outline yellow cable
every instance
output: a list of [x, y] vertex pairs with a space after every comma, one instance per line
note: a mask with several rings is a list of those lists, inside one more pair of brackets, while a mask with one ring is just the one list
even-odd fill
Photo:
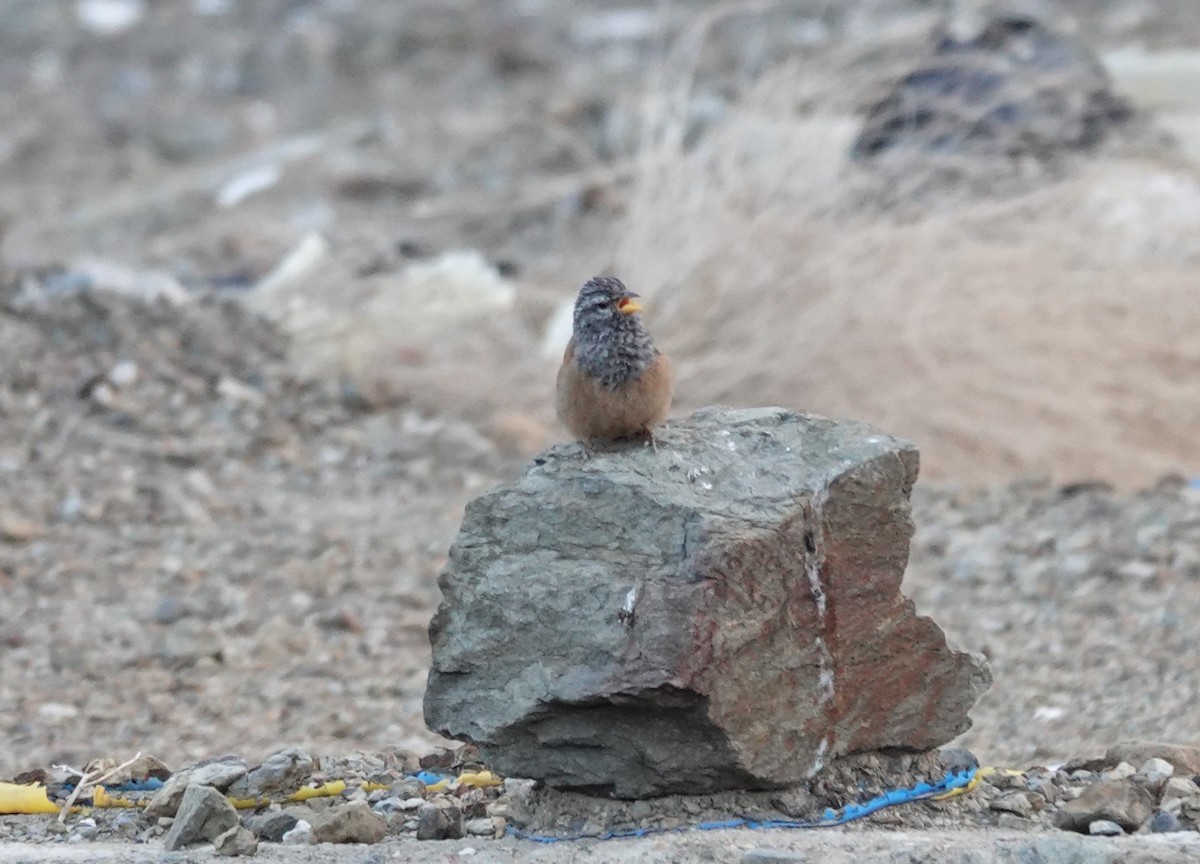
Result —
[[0, 782], [0, 814], [8, 815], [13, 814], [58, 813], [61, 809], [49, 800], [44, 786], [32, 785], [23, 785]]

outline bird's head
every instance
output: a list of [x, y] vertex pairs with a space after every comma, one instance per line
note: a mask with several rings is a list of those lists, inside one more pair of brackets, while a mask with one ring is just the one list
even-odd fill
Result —
[[608, 326], [620, 325], [626, 316], [632, 316], [642, 311], [642, 306], [636, 293], [629, 291], [621, 281], [614, 277], [595, 277], [584, 284], [580, 291], [575, 305], [574, 324], [577, 333], [603, 329]]
[[583, 285], [576, 301], [574, 312], [574, 340], [576, 361], [584, 371], [607, 386], [616, 387], [643, 374], [654, 360], [657, 352], [649, 335], [642, 325], [639, 314], [642, 310], [638, 295], [628, 290], [620, 280], [614, 277], [595, 277]]

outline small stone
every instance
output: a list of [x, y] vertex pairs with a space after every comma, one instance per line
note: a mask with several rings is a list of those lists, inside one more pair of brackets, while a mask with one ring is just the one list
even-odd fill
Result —
[[229, 787], [228, 793], [231, 797], [253, 799], [265, 797], [281, 797], [292, 794], [308, 780], [313, 770], [313, 759], [308, 753], [297, 748], [289, 748], [271, 755], [259, 766], [251, 770]]
[[107, 374], [108, 381], [118, 388], [125, 388], [131, 385], [137, 380], [138, 374], [138, 366], [136, 362], [131, 360], [121, 360], [114, 364], [109, 370]]
[[762, 849], [750, 849], [745, 852], [742, 858], [742, 864], [806, 864], [812, 860], [810, 856], [803, 853], [791, 852], [782, 850]]
[[0, 512], [0, 541], [13, 544], [24, 544], [39, 538], [47, 529], [43, 523], [9, 512]]
[[960, 772], [972, 768], [979, 768], [978, 759], [968, 749], [960, 747], [944, 747], [938, 750], [939, 761], [948, 772]]
[[1145, 761], [1139, 769], [1138, 773], [1146, 777], [1152, 781], [1159, 780], [1164, 780], [1171, 777], [1174, 773], [1174, 766], [1169, 762], [1158, 757], [1154, 757]]
[[144, 826], [141, 819], [142, 814], [135, 810], [126, 810], [118, 813], [113, 819], [109, 826], [113, 834], [127, 839], [135, 837]]
[[1042, 797], [1045, 802], [1054, 803], [1059, 799], [1061, 792], [1059, 788], [1050, 777], [1036, 779], [1030, 783], [1030, 787], [1038, 794]]
[[457, 803], [449, 799], [441, 799], [437, 801], [424, 803], [418, 811], [417, 840], [441, 839], [460, 839], [463, 835], [463, 819], [462, 812]]
[[495, 832], [495, 826], [491, 817], [481, 817], [465, 821], [463, 828], [466, 834], [474, 836], [492, 836]]
[[1153, 800], [1145, 788], [1129, 779], [1117, 780], [1105, 780], [1088, 787], [1075, 799], [1066, 803], [1058, 812], [1056, 819], [1058, 827], [1083, 833], [1089, 830], [1090, 823], [1100, 820], [1114, 821], [1126, 831], [1134, 831], [1149, 819], [1153, 810]]
[[387, 833], [387, 825], [384, 819], [373, 811], [366, 801], [356, 801], [335, 808], [330, 812], [321, 816], [314, 822], [312, 830], [312, 840], [316, 843], [356, 843], [373, 844], [382, 841]]
[[1034, 828], [1035, 824], [1032, 820], [1026, 819], [1015, 814], [1006, 812], [1000, 814], [997, 823], [998, 827], [1005, 829], [1026, 831]]
[[246, 774], [247, 768], [245, 761], [234, 757], [227, 757], [218, 760], [201, 762], [189, 769], [189, 785], [198, 785], [209, 786], [223, 792], [227, 790], [234, 782]]
[[1095, 820], [1090, 823], [1088, 827], [1088, 833], [1095, 836], [1117, 836], [1124, 835], [1125, 831], [1115, 822], [1108, 820]]
[[77, 842], [96, 839], [99, 833], [96, 821], [92, 818], [85, 818], [80, 820], [73, 826], [71, 834], [69, 838], [69, 842]]
[[37, 713], [40, 719], [49, 724], [57, 724], [74, 718], [79, 715], [79, 710], [76, 706], [65, 703], [47, 702], [38, 707]]
[[1127, 762], [1121, 762], [1115, 766], [1112, 770], [1105, 773], [1106, 779], [1115, 780], [1122, 780], [1133, 776], [1137, 772], [1133, 765]]
[[105, 36], [114, 35], [129, 29], [140, 22], [146, 11], [146, 0], [76, 0], [76, 16], [79, 24], [96, 35]]
[[257, 853], [258, 845], [258, 839], [252, 831], [237, 824], [219, 835], [214, 841], [214, 850], [216, 855], [226, 857], [237, 857], [252, 856]]
[[1194, 823], [1200, 823], [1200, 796], [1194, 796], [1190, 798], [1180, 800], [1180, 811], [1183, 816]]
[[281, 810], [276, 810], [250, 815], [244, 821], [244, 825], [260, 839], [276, 843], [282, 842], [285, 834], [296, 826], [299, 820], [295, 814]]
[[389, 788], [390, 795], [404, 800], [413, 799], [423, 799], [424, 790], [425, 786], [422, 782], [413, 778], [403, 778], [391, 784]]
[[1158, 742], [1132, 741], [1120, 743], [1109, 748], [1105, 756], [1106, 764], [1115, 765], [1122, 761], [1140, 765], [1152, 758], [1160, 758], [1172, 764], [1177, 773], [1192, 775], [1200, 774], [1200, 746], [1181, 745]]
[[282, 843], [286, 845], [309, 845], [312, 841], [312, 825], [307, 821], [303, 819], [299, 819], [293, 828], [287, 831], [282, 838]]
[[401, 811], [403, 803], [402, 799], [395, 797], [388, 797], [375, 801], [371, 806], [372, 811], [386, 819], [390, 815], [395, 812]]
[[218, 395], [230, 401], [243, 403], [251, 405], [260, 405], [264, 403], [266, 398], [261, 390], [229, 376], [222, 376], [215, 387]]
[[237, 812], [231, 803], [217, 790], [208, 786], [190, 785], [185, 791], [174, 821], [164, 838], [164, 846], [169, 852], [202, 842], [210, 842], [230, 828], [238, 824]]
[[1188, 778], [1172, 776], [1165, 782], [1162, 793], [1163, 802], [1173, 799], [1185, 799], [1200, 795], [1200, 785]]
[[418, 840], [438, 840], [447, 838], [449, 829], [449, 817], [443, 809], [432, 804], [423, 804], [418, 813], [418, 823], [416, 836]]
[[152, 818], [174, 815], [179, 808], [185, 791], [188, 786], [209, 786], [223, 792], [235, 781], [246, 773], [247, 767], [245, 761], [232, 757], [199, 763], [194, 766], [177, 772], [167, 779], [164, 784], [155, 794], [145, 809], [146, 815]]
[[1148, 828], [1151, 833], [1172, 833], [1186, 830], [1175, 814], [1164, 810], [1159, 810], [1154, 813], [1149, 823]]
[[989, 801], [989, 809], [999, 812], [1008, 812], [1026, 818], [1032, 815], [1035, 809], [1028, 795], [1021, 792], [1013, 792]]

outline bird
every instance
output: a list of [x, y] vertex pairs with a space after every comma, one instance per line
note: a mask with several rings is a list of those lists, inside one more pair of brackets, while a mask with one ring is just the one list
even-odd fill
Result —
[[639, 315], [643, 308], [637, 296], [615, 277], [601, 276], [588, 280], [580, 290], [574, 306], [572, 336], [566, 348], [556, 381], [557, 416], [569, 432], [589, 447], [592, 442], [642, 437], [655, 444], [653, 428], [666, 419], [672, 402], [673, 374], [670, 360], [656, 348]]

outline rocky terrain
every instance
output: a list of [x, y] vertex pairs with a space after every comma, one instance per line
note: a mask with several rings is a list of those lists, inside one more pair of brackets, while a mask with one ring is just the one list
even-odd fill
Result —
[[[914, 492], [915, 539], [903, 590], [945, 629], [953, 645], [987, 655], [996, 679], [960, 740], [986, 766], [1031, 770], [1020, 778], [994, 773], [972, 795], [896, 808], [833, 834], [704, 832], [589, 845], [596, 860], [745, 857], [820, 843], [827, 860], [930, 860], [986, 842], [1011, 860], [1195, 859], [1194, 830], [1057, 845], [1104, 821], [1134, 831], [1196, 824], [1195, 766], [1150, 764], [1154, 754], [1102, 759], [1122, 739], [1199, 743], [1200, 457], [1194, 450], [1191, 351], [1196, 330], [1157, 293], [1161, 329], [1126, 327], [1112, 304], [1084, 322], [1147, 363], [1111, 367], [1112, 403], [1084, 400], [1065, 376], [1050, 403], [973, 390], [951, 422], [941, 411], [957, 403], [917, 374], [945, 364], [941, 347], [917, 358], [912, 386], [868, 387], [897, 362], [886, 354], [861, 367], [812, 361], [795, 372], [757, 368], [756, 345], [778, 357], [781, 343], [752, 335], [785, 307], [688, 280], [673, 296], [662, 268], [711, 265], [652, 226], [692, 224], [675, 211], [646, 222], [655, 187], [638, 174], [650, 140], [663, 133], [687, 152], [722, 138], [751, 84], [807, 52], [866, 44], [897, 27], [926, 31], [930, 3], [779, 4], [749, 18], [708, 3], [592, 5], [209, 0], [0, 2], [0, 266], [0, 777], [152, 754], [175, 771], [230, 753], [252, 768], [290, 745], [318, 755], [297, 785], [346, 778], [348, 790], [308, 807], [313, 827], [335, 810], [383, 840], [379, 860], [407, 860], [424, 817], [450, 835], [458, 806], [468, 838], [443, 841], [437, 855], [565, 862], [576, 847], [490, 839], [482, 821], [506, 817], [516, 787], [427, 789], [409, 776], [442, 744], [421, 718], [437, 579], [467, 501], [517, 473], [559, 434], [550, 417], [555, 311], [585, 277], [626, 263], [691, 330], [651, 320], [682, 359], [685, 407], [715, 399], [846, 413], [916, 439], [929, 470]], [[1150, 174], [1090, 161], [1080, 175], [1103, 223], [1124, 285], [1164, 286], [1197, 263], [1189, 232], [1200, 107], [1188, 102], [1198, 8], [1188, 0], [1153, 4], [1063, 0], [1049, 15], [1072, 14], [1146, 124], [1118, 146]], [[0, 819], [0, 860], [159, 860], [170, 817], [99, 809], [67, 818], [16, 816]], [[648, 814], [604, 811], [589, 825], [578, 801], [537, 799], [527, 825], [559, 832], [754, 810], [746, 799], [674, 803]], [[882, 275], [904, 248], [926, 269], [926, 248], [1019, 278], [1004, 260], [947, 242], [948, 228], [907, 221], [852, 260]], [[900, 39], [857, 60], [837, 108], [861, 118], [927, 47]], [[1051, 265], [1082, 261], [1089, 229], [1067, 220], [1053, 192], [1013, 200], [1002, 240], [1027, 221], [1066, 237]], [[1057, 828], [1094, 786], [1133, 801], [1137, 818], [1100, 806]], [[1071, 322], [1050, 319], [1025, 347], [1050, 357]], [[281, 849], [253, 827], [262, 858], [327, 860], [316, 849]], [[643, 126], [646, 95], [671, 101], [675, 127]], [[738, 257], [723, 286], [778, 277]], [[843, 325], [849, 303], [813, 305], [813, 326]], [[748, 235], [743, 246], [783, 262], [793, 246]], [[1085, 435], [1065, 420], [1075, 412], [1116, 421]], [[753, 217], [748, 185], [719, 212]], [[682, 57], [663, 46], [686, 44], [708, 20], [703, 49]], [[1013, 386], [1058, 379], [1006, 365]], [[795, 112], [818, 97], [800, 88], [777, 96]], [[916, 776], [897, 769], [872, 779], [871, 793]], [[1160, 223], [1179, 232], [1133, 236], [1120, 225]], [[813, 395], [832, 378], [843, 382], [836, 399]], [[453, 778], [479, 765], [435, 765]], [[814, 805], [847, 803], [841, 787]], [[693, 85], [678, 99], [672, 75]]]

